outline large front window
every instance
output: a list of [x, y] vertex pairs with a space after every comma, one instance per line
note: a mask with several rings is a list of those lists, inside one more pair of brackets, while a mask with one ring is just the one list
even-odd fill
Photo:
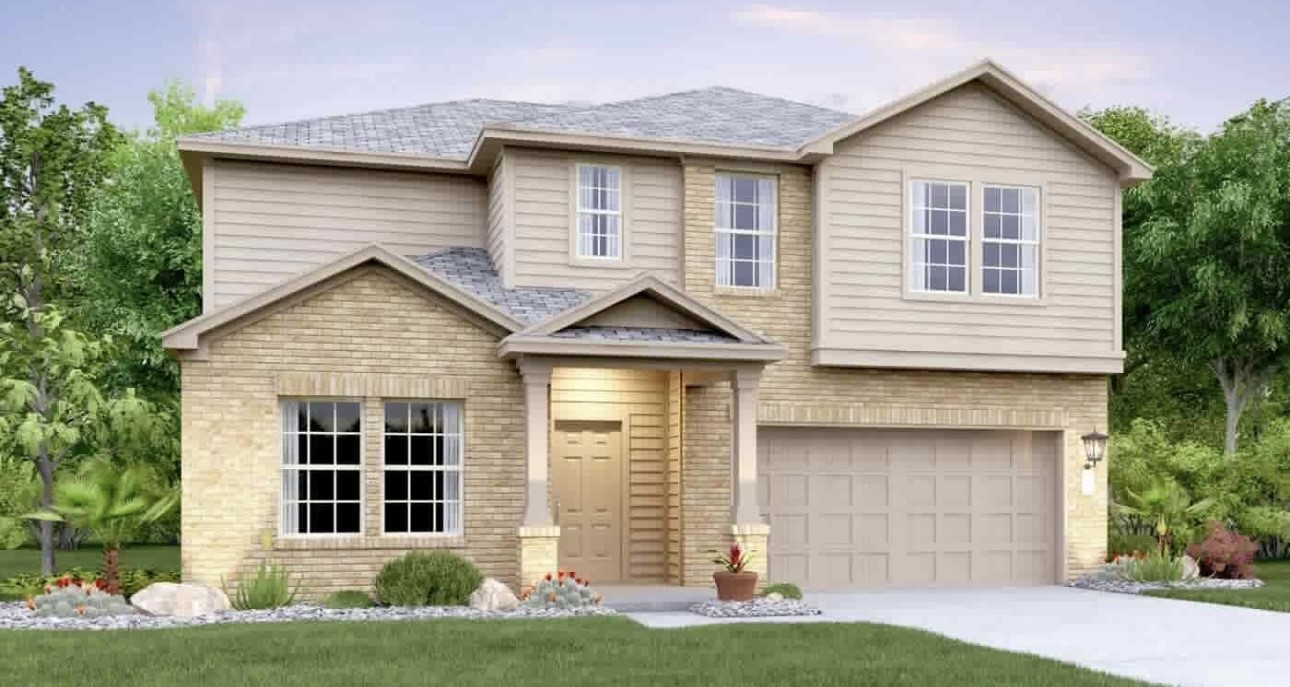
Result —
[[716, 180], [716, 222], [715, 226], [716, 282], [717, 286], [746, 287], [767, 289], [775, 286], [776, 230], [775, 178], [762, 176], [718, 174]]
[[913, 290], [923, 292], [968, 293], [968, 185], [964, 183], [925, 181], [915, 181], [911, 184], [910, 269], [910, 283]]
[[1038, 192], [1036, 188], [996, 186], [987, 185], [983, 189], [982, 272], [982, 289], [984, 293], [1032, 297], [1038, 295], [1038, 271], [1040, 240], [1040, 229], [1038, 217]]
[[577, 254], [580, 258], [620, 259], [622, 254], [621, 173], [620, 168], [612, 166], [582, 164], [577, 166], [577, 204], [576, 208]]
[[392, 402], [385, 405], [384, 447], [383, 532], [390, 534], [460, 534], [462, 519], [462, 413], [460, 404], [453, 402]]
[[281, 530], [285, 534], [309, 535], [320, 534], [356, 534], [362, 531], [361, 404], [357, 402], [315, 401], [298, 400], [282, 403], [283, 487]]

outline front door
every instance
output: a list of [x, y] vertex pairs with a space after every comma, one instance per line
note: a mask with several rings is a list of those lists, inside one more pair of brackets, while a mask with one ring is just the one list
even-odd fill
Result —
[[623, 492], [622, 481], [622, 430], [619, 422], [574, 422], [556, 422], [552, 451], [552, 479], [557, 521], [560, 528], [559, 566], [595, 583], [622, 581], [624, 577], [622, 567]]

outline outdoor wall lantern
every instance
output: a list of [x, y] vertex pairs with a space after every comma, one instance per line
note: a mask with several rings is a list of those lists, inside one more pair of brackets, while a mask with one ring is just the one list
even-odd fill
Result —
[[1087, 461], [1085, 465], [1086, 469], [1092, 469], [1103, 459], [1108, 439], [1108, 435], [1100, 432], [1095, 427], [1094, 431], [1083, 435], [1081, 437]]

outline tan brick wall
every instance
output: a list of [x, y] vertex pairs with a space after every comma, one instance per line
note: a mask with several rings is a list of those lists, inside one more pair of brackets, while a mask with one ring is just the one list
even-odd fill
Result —
[[[268, 558], [285, 564], [301, 577], [310, 595], [346, 588], [367, 588], [383, 562], [413, 548], [449, 547], [472, 559], [486, 574], [512, 584], [518, 581], [518, 528], [524, 501], [523, 405], [520, 379], [512, 364], [495, 358], [496, 336], [470, 322], [453, 306], [380, 268], [362, 268], [338, 277], [332, 287], [214, 341], [207, 361], [183, 361], [183, 571], [185, 579], [215, 585]], [[312, 391], [364, 398], [365, 534], [340, 540], [278, 538], [280, 475], [280, 393]], [[447, 392], [464, 393], [464, 537], [446, 540], [383, 537], [379, 535], [381, 399]]]
[[[811, 365], [812, 306], [811, 295], [812, 255], [811, 170], [793, 165], [779, 168], [778, 283], [770, 293], [737, 294], [715, 288], [713, 263], [714, 163], [693, 159], [685, 164], [685, 246], [684, 285], [689, 293], [708, 302], [746, 326], [788, 346], [788, 357], [766, 368], [761, 384], [759, 418], [762, 424], [783, 424], [930, 427], [1004, 427], [1066, 431], [1066, 453], [1064, 466], [1067, 561], [1072, 573], [1098, 565], [1105, 552], [1107, 502], [1104, 465], [1097, 467], [1097, 484], [1094, 496], [1080, 494], [1080, 480], [1084, 459], [1077, 435], [1097, 427], [1106, 428], [1106, 378], [1102, 376], [868, 369], [820, 368]], [[686, 418], [686, 491], [692, 489], [691, 476], [729, 479], [729, 443], [730, 423], [716, 420], [719, 406], [729, 403], [728, 390], [714, 389], [694, 396], [686, 412], [703, 407], [701, 418]], [[686, 563], [695, 551], [714, 548], [728, 541], [729, 493], [704, 480], [701, 493], [685, 497]], [[686, 581], [695, 581], [712, 569], [705, 560], [697, 572], [687, 567]], [[700, 441], [688, 432], [696, 424], [707, 434]], [[720, 529], [709, 520], [723, 516]]]

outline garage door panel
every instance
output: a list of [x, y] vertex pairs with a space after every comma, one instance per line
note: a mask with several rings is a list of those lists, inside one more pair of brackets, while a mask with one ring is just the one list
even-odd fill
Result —
[[850, 430], [763, 428], [759, 450], [764, 509], [771, 525], [770, 578], [816, 588], [871, 586], [949, 586], [1051, 583], [1056, 571], [1056, 478], [1058, 443], [1054, 434], [994, 431]]

